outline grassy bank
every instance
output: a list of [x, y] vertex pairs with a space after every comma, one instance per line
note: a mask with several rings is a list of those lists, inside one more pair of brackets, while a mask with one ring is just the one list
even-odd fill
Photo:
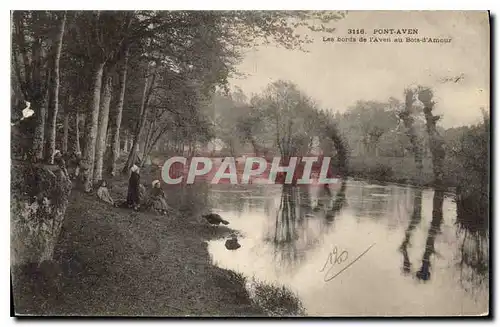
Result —
[[[349, 174], [351, 177], [381, 182], [415, 185], [418, 175], [415, 163], [413, 157], [364, 157], [358, 156], [356, 157], [350, 157], [348, 162]], [[430, 158], [423, 159], [423, 167], [421, 181], [421, 185], [428, 187], [432, 187], [434, 182], [434, 175], [432, 166], [432, 162]], [[449, 188], [456, 188], [456, 167], [453, 166], [453, 160], [447, 160], [445, 163], [445, 186]]]
[[[257, 302], [251, 300], [245, 286], [245, 278], [233, 272], [215, 267], [210, 261], [206, 240], [225, 236], [232, 231], [224, 227], [212, 228], [198, 218], [203, 206], [203, 197], [186, 196], [185, 192], [196, 191], [173, 189], [168, 192], [170, 205], [180, 210], [179, 214], [168, 217], [113, 207], [98, 201], [96, 196], [73, 190], [60, 238], [55, 250], [54, 260], [60, 265], [59, 290], [51, 289], [40, 292], [40, 283], [27, 274], [17, 274], [19, 288], [14, 289], [16, 312], [30, 314], [57, 315], [89, 315], [228, 316], [264, 316], [269, 314]], [[127, 179], [121, 176], [111, 181], [113, 197], [122, 201], [126, 194]], [[143, 177], [144, 182], [157, 178], [154, 172]]]

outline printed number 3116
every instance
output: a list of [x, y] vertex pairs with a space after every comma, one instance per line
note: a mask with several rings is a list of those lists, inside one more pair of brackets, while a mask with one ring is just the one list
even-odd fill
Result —
[[348, 34], [365, 34], [365, 30], [363, 29], [348, 29]]

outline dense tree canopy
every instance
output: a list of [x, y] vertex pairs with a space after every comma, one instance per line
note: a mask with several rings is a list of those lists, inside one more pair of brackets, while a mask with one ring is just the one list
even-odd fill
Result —
[[[35, 130], [28, 133], [34, 142], [31, 150], [24, 149], [22, 155], [30, 160], [50, 160], [57, 145], [64, 144], [65, 151], [82, 152], [84, 185], [88, 191], [93, 181], [100, 179], [103, 173], [104, 157], [109, 158], [107, 172], [115, 173], [115, 164], [122, 146], [132, 147], [124, 171], [134, 164], [137, 152], [143, 159], [168, 134], [174, 138], [165, 141], [180, 150], [186, 145], [193, 149], [196, 142], [212, 139], [214, 122], [201, 109], [206, 107], [217, 89], [226, 90], [228, 78], [235, 73], [235, 66], [245, 48], [269, 42], [291, 49], [302, 49], [310, 40], [303, 31], [333, 31], [328, 23], [343, 18], [346, 12], [282, 11], [82, 11], [77, 12], [15, 11], [12, 17], [12, 67], [15, 82], [12, 89], [15, 102], [23, 100], [29, 101], [36, 112]], [[57, 133], [59, 125], [63, 125], [63, 133]], [[58, 111], [58, 100], [62, 105], [62, 110]]]

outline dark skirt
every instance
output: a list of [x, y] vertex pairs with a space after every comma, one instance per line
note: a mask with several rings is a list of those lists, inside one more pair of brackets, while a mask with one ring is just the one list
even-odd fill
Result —
[[139, 186], [140, 176], [138, 173], [132, 172], [131, 176], [130, 177], [128, 186], [127, 203], [129, 205], [139, 205], [140, 201], [140, 195]]

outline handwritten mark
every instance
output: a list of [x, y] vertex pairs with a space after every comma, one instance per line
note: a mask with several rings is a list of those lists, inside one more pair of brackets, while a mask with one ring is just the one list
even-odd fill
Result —
[[331, 252], [330, 252], [324, 265], [320, 272], [324, 272], [327, 267], [329, 267], [324, 276], [324, 281], [326, 282], [331, 281], [351, 266], [369, 251], [375, 244], [374, 243], [370, 246], [363, 252], [352, 261], [339, 271], [331, 277], [334, 266], [336, 265], [340, 265], [348, 259], [348, 252], [345, 250], [339, 253], [336, 245]]

